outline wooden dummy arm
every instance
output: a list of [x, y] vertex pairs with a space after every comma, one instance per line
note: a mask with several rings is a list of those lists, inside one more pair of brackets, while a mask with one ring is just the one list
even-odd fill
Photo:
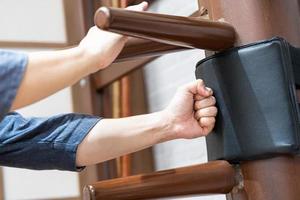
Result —
[[235, 179], [235, 171], [229, 163], [225, 161], [214, 161], [207, 163], [193, 166], [161, 171], [143, 175], [138, 175], [102, 181], [85, 187], [84, 190], [84, 200], [99, 200], [103, 199], [108, 200], [131, 200], [168, 197], [177, 196], [197, 194], [225, 194], [230, 192], [237, 183]]
[[217, 51], [231, 47], [233, 45], [235, 38], [235, 32], [233, 27], [227, 23], [219, 22], [191, 17], [184, 17], [160, 14], [145, 12], [130, 11], [122, 9], [102, 7], [96, 11], [94, 21], [97, 26], [102, 29], [126, 35], [150, 40], [167, 44], [189, 48], [197, 48]]
[[114, 62], [114, 63], [132, 60], [133, 59], [137, 59], [145, 57], [152, 57], [159, 56], [163, 54], [171, 53], [186, 50], [191, 48], [188, 48], [177, 46], [155, 42], [151, 41], [152, 40], [147, 40], [136, 38], [130, 38], [121, 52], [117, 58]]

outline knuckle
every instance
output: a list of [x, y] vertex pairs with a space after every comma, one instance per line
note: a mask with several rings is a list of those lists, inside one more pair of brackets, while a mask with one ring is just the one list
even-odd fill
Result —
[[201, 118], [200, 115], [199, 111], [195, 112], [194, 116], [196, 120], [199, 120]]
[[214, 124], [215, 122], [215, 117], [208, 117], [206, 118], [204, 123], [209, 126]]
[[213, 117], [211, 123], [214, 124], [215, 124], [216, 120], [215, 117]]
[[215, 116], [218, 112], [218, 111], [216, 107], [212, 107], [212, 112]]
[[201, 118], [200, 117], [199, 122], [201, 125], [205, 125], [206, 120], [204, 119], [206, 118]]
[[216, 103], [216, 98], [213, 96], [211, 96], [211, 100], [213, 105], [217, 104]]
[[196, 101], [195, 104], [197, 110], [201, 109], [201, 102], [200, 101]]
[[198, 79], [198, 83], [203, 84], [204, 84], [204, 83], [203, 79]]

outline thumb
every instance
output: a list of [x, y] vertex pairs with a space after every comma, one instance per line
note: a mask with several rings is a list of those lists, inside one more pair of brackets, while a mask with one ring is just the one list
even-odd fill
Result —
[[207, 88], [205, 85], [203, 80], [202, 79], [198, 79], [198, 80], [191, 82], [185, 85], [184, 88], [186, 90], [190, 93], [194, 95], [199, 95], [205, 97], [206, 97], [212, 94], [212, 90]]
[[148, 3], [145, 1], [142, 2], [142, 3], [132, 6], [130, 6], [126, 8], [127, 10], [138, 11], [145, 11], [148, 7]]
[[205, 86], [204, 81], [200, 79], [199, 79], [195, 82], [197, 82], [197, 91], [196, 89], [197, 93], [195, 94], [205, 97], [212, 95], [213, 93], [212, 89], [209, 88]]

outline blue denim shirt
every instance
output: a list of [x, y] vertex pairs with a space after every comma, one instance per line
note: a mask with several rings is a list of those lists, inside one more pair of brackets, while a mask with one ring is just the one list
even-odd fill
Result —
[[76, 166], [76, 153], [78, 146], [94, 125], [99, 121], [98, 117], [79, 114], [69, 114], [59, 115], [48, 118], [25, 118], [14, 112], [8, 113], [10, 109], [25, 72], [28, 59], [26, 54], [17, 52], [0, 50], [0, 165], [7, 166], [40, 170], [45, 169], [53, 169], [73, 171], [77, 171], [83, 168]]
[[28, 56], [27, 58], [26, 54], [9, 51], [0, 50], [0, 121], [3, 119], [4, 115], [8, 112], [15, 97], [21, 81], [28, 61]]

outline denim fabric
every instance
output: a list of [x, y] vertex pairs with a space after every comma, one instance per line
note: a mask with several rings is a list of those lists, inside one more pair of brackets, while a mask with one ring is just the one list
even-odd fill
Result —
[[78, 168], [75, 163], [76, 159], [76, 151], [78, 146], [90, 130], [100, 119], [96, 117], [79, 114], [69, 114], [59, 115], [49, 118], [30, 118], [26, 119], [17, 113], [16, 112], [7, 114], [0, 124], [0, 165], [13, 167], [33, 169], [37, 170], [52, 169], [75, 171], [79, 171], [83, 168]]
[[83, 167], [77, 169], [75, 161], [77, 148], [89, 131], [99, 120], [99, 118], [86, 115], [76, 114], [70, 114], [60, 115], [49, 118], [32, 118], [26, 119], [16, 113], [11, 113], [7, 114], [15, 97], [27, 65], [29, 57], [25, 54], [11, 51], [0, 50], [0, 165], [7, 166], [40, 170], [45, 169], [53, 169], [75, 171], [83, 170]]
[[0, 122], [4, 116], [10, 109], [12, 103], [16, 95], [19, 86], [23, 76], [28, 60], [28, 56], [25, 54], [12, 51], [0, 50]]

